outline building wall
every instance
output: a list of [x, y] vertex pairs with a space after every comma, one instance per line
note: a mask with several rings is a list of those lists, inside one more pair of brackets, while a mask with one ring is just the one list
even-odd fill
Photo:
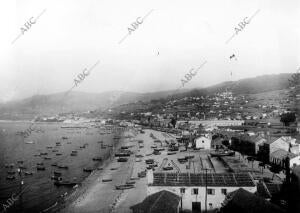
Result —
[[200, 138], [196, 138], [195, 141], [196, 148], [210, 149], [211, 147], [211, 140], [209, 138], [203, 137], [198, 137]]
[[[192, 202], [200, 202], [201, 204], [201, 210], [205, 210], [205, 187], [196, 187], [198, 186], [190, 187], [180, 187], [178, 186], [174, 187], [168, 186], [148, 186], [147, 191], [147, 196], [160, 191], [163, 190], [167, 190], [171, 192], [176, 194], [181, 197], [182, 196], [182, 205], [183, 209], [192, 210]], [[212, 209], [220, 208], [222, 203], [226, 197], [227, 196], [221, 193], [221, 189], [225, 189], [227, 190], [227, 194], [236, 190], [240, 188], [240, 187], [206, 187], [209, 189], [214, 189], [216, 194], [212, 195], [207, 194], [207, 210], [211, 209], [210, 208], [210, 202], [212, 205]], [[242, 187], [244, 189], [252, 193], [256, 192], [256, 187], [254, 186], [252, 187]], [[192, 190], [195, 188], [199, 189], [198, 190], [198, 195], [196, 195], [192, 194]], [[185, 194], [181, 195], [180, 190], [180, 188], [185, 188]], [[181, 206], [181, 204], [178, 205]]]
[[290, 160], [290, 167], [292, 168], [294, 165], [294, 164], [299, 165], [300, 165], [300, 156], [297, 156], [291, 159]]

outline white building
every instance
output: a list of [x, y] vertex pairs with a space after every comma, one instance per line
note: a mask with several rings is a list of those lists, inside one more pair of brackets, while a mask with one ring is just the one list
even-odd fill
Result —
[[207, 136], [202, 136], [195, 138], [194, 142], [195, 146], [195, 148], [200, 149], [211, 149], [211, 140], [212, 140], [210, 135], [205, 135]]
[[[204, 173], [200, 173], [196, 174], [192, 173], [153, 173], [152, 170], [148, 170], [147, 177], [148, 175], [148, 181], [147, 194], [148, 196], [159, 191], [166, 190], [174, 193], [181, 197], [183, 210], [189, 210], [194, 211], [205, 210], [205, 196], [207, 193], [207, 203], [206, 201], [207, 210], [219, 209], [227, 194], [236, 190], [242, 188], [252, 193], [256, 192], [256, 186], [252, 177], [249, 173], [223, 173], [225, 174], [217, 173], [214, 174], [210, 173], [206, 174]], [[207, 190], [205, 189], [207, 184]]]

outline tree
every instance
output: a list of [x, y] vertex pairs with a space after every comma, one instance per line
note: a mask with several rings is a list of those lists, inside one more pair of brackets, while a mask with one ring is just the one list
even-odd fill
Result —
[[296, 118], [295, 113], [285, 113], [281, 115], [280, 123], [281, 121], [285, 126], [289, 126], [289, 124], [296, 121]]
[[171, 123], [174, 128], [175, 128], [177, 120], [174, 118], [172, 118], [170, 123]]

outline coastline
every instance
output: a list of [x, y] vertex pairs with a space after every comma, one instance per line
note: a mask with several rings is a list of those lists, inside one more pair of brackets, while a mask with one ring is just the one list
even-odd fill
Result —
[[101, 169], [97, 169], [95, 170], [87, 177], [69, 194], [63, 197], [61, 201], [59, 201], [48, 208], [40, 212], [68, 212], [72, 209], [72, 205], [78, 200], [82, 199], [82, 198], [94, 184], [98, 183], [101, 177], [104, 177], [106, 173], [105, 171], [109, 168], [116, 159], [114, 155], [115, 155], [116, 151], [125, 143], [127, 139], [125, 136], [129, 134], [133, 134], [132, 131], [134, 130], [126, 130], [120, 134], [122, 134], [121, 140], [117, 141], [113, 141], [115, 147], [112, 152], [106, 156], [104, 160], [99, 164], [98, 168], [102, 168]]

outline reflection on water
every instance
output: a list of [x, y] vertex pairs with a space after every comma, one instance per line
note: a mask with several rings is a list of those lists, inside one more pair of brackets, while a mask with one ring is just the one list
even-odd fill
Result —
[[[87, 128], [75, 129], [61, 128], [62, 123], [38, 123], [34, 126], [44, 131], [32, 131], [30, 135], [26, 138], [17, 132], [24, 131], [30, 127], [30, 123], [22, 122], [0, 122], [0, 203], [4, 204], [13, 193], [18, 194], [22, 188], [24, 191], [19, 200], [11, 207], [6, 212], [20, 212], [20, 207], [25, 212], [38, 212], [49, 207], [57, 201], [59, 197], [71, 191], [73, 187], [59, 186], [55, 186], [51, 176], [53, 176], [55, 170], [64, 180], [74, 182], [82, 182], [89, 174], [89, 172], [83, 172], [84, 168], [95, 169], [102, 163], [98, 158], [108, 158], [112, 148], [104, 145], [114, 143], [114, 134], [99, 134], [99, 129], [93, 127]], [[21, 174], [24, 181], [24, 185], [20, 185], [20, 177], [17, 168], [19, 167], [23, 168]], [[0, 209], [2, 211], [2, 204]]]

